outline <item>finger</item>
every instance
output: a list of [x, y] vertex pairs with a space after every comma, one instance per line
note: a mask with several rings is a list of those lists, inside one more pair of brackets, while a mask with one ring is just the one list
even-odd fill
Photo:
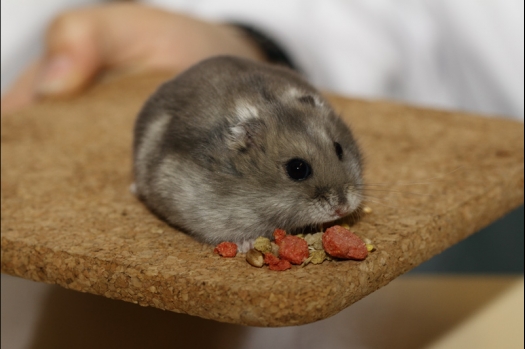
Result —
[[46, 40], [47, 49], [40, 72], [38, 73], [35, 90], [37, 95], [48, 96], [64, 96], [73, 94], [81, 90], [90, 83], [101, 67], [102, 63], [102, 54], [98, 40], [98, 29], [96, 12], [86, 10], [63, 14], [54, 20], [47, 33]]
[[1, 113], [5, 114], [29, 105], [35, 101], [35, 96], [34, 89], [36, 78], [42, 66], [42, 60], [40, 59], [31, 64], [17, 80], [11, 86], [9, 90], [2, 96], [1, 105]]

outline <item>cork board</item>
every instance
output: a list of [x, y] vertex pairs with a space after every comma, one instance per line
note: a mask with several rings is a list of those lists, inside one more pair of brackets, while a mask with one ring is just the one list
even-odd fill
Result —
[[44, 103], [14, 114], [2, 116], [1, 272], [33, 280], [61, 285], [65, 288], [224, 322], [256, 326], [285, 326], [305, 324], [331, 316], [515, 208], [523, 202], [523, 124], [509, 120], [415, 108], [391, 103], [354, 100], [331, 96], [334, 106], [351, 125], [363, 149], [366, 159], [365, 181], [370, 185], [368, 205], [374, 210], [352, 228], [359, 234], [372, 240], [377, 249], [364, 261], [330, 262], [279, 272], [251, 267], [241, 257], [223, 259], [212, 253], [213, 247], [196, 242], [157, 219], [127, 190], [131, 182], [131, 132], [135, 116], [144, 100], [166, 76], [152, 76], [120, 79], [98, 85], [86, 94], [70, 101]]

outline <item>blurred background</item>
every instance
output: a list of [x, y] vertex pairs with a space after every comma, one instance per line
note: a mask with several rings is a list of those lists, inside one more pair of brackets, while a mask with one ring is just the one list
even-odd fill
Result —
[[[524, 72], [524, 26], [522, 1], [372, 1], [335, 0], [331, 1], [262, 1], [152, 0], [145, 3], [211, 20], [246, 23], [254, 26], [276, 41], [316, 86], [344, 95], [373, 99], [390, 99], [427, 107], [467, 111], [481, 114], [523, 120]], [[63, 347], [75, 342], [46, 342], [46, 334], [66, 325], [52, 305], [78, 304], [80, 314], [107, 309], [127, 314], [141, 324], [141, 318], [154, 319], [160, 317], [175, 327], [185, 323], [186, 332], [199, 336], [200, 332], [191, 331], [191, 323], [213, 333], [233, 333], [237, 342], [229, 342], [220, 334], [215, 344], [205, 343], [209, 348], [217, 344], [248, 347], [248, 338], [254, 343], [270, 332], [251, 333], [227, 325], [213, 324], [204, 320], [164, 313], [154, 309], [135, 311], [109, 300], [94, 301], [89, 295], [71, 295], [71, 291], [2, 275], [2, 346], [6, 348], [24, 348]], [[524, 268], [524, 207], [522, 206], [503, 218], [411, 271], [408, 275], [506, 275], [522, 277]], [[110, 1], [68, 0], [1, 0], [1, 89], [2, 95], [30, 63], [43, 53], [45, 31], [54, 16], [66, 10]], [[350, 325], [352, 316], [360, 316], [375, 309], [368, 297], [333, 321], [345, 321]], [[298, 334], [308, 332], [307, 328], [300, 330], [277, 330], [282, 343], [291, 343]], [[417, 287], [397, 285], [392, 290], [402, 299], [401, 294]], [[49, 327], [39, 324], [42, 314], [49, 314]], [[314, 328], [322, 333], [331, 333], [327, 325], [321, 324]], [[112, 315], [114, 321], [134, 327], [120, 316]], [[349, 347], [384, 347], [379, 343]], [[348, 325], [357, 338], [360, 327]], [[378, 303], [390, 296], [374, 296]], [[417, 347], [425, 341], [415, 341], [412, 347]], [[93, 327], [96, 320], [87, 320]], [[108, 324], [108, 329], [120, 331]], [[488, 289], [493, 286], [478, 284]], [[68, 314], [66, 305], [62, 314]]]

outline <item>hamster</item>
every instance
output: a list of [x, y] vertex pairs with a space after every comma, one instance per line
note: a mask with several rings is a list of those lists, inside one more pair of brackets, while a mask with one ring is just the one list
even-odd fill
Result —
[[200, 62], [161, 86], [146, 102], [135, 123], [133, 151], [136, 194], [150, 210], [169, 223], [201, 241], [212, 244], [228, 241], [237, 243], [240, 251], [246, 251], [258, 236], [271, 237], [276, 227], [289, 231], [336, 220], [353, 212], [360, 206], [362, 199], [362, 156], [350, 129], [336, 114], [326, 100], [296, 72], [286, 68], [229, 56], [218, 56]]

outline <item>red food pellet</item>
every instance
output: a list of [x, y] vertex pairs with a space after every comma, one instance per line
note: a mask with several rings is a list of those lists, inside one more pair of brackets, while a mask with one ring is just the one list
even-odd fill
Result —
[[274, 233], [273, 234], [275, 241], [276, 244], [279, 246], [282, 240], [286, 235], [286, 231], [281, 229], [275, 229]]
[[269, 268], [270, 270], [279, 271], [283, 271], [291, 268], [291, 264], [287, 260], [281, 259], [277, 262], [279, 263], [271, 264], [269, 264]]
[[308, 258], [309, 254], [308, 245], [306, 241], [296, 236], [289, 235], [284, 237], [281, 241], [279, 249], [279, 257], [283, 259], [288, 261], [293, 264], [301, 264], [304, 260]]
[[326, 230], [322, 238], [323, 249], [331, 256], [344, 259], [349, 259], [362, 260], [366, 258], [368, 254], [365, 242], [360, 239], [359, 237], [343, 227], [336, 225]]
[[280, 259], [271, 253], [264, 253], [264, 263], [268, 265], [270, 270], [279, 271], [281, 271], [286, 270], [291, 268], [291, 263], [286, 260]]
[[232, 258], [230, 257], [235, 257], [237, 253], [237, 246], [235, 243], [229, 242], [222, 242], [215, 247], [214, 252], [219, 254], [219, 255], [223, 257], [227, 257]]
[[271, 253], [267, 252], [268, 253], [264, 253], [264, 264], [269, 264], [267, 265], [276, 264], [281, 260], [278, 257]]

